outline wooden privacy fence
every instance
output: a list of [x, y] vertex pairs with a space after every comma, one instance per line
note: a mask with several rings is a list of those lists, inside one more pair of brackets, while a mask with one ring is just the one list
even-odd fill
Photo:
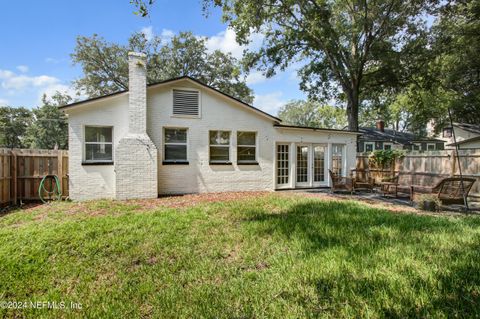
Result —
[[443, 178], [453, 176], [459, 176], [460, 172], [459, 167], [459, 161], [463, 177], [474, 177], [477, 181], [474, 185], [470, 193], [470, 197], [480, 198], [480, 150], [459, 150], [458, 160], [454, 150], [443, 150], [445, 151], [409, 152], [403, 157], [390, 164], [383, 168], [371, 167], [368, 160], [369, 153], [358, 153], [356, 166], [357, 172], [362, 175], [368, 168], [372, 177], [378, 182], [384, 178], [399, 175], [399, 183], [402, 185], [411, 185], [434, 186], [437, 182]]
[[[40, 200], [38, 190], [41, 180], [45, 175], [54, 174], [59, 177], [63, 198], [68, 197], [68, 151], [62, 150], [15, 149], [4, 149], [0, 148], [0, 205], [4, 206], [12, 204], [16, 204], [22, 201]], [[53, 186], [50, 179], [45, 186], [49, 191]]]

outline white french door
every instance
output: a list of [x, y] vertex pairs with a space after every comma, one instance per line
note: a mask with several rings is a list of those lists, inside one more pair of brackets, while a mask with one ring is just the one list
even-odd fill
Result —
[[327, 145], [323, 144], [296, 144], [296, 174], [295, 187], [318, 187], [326, 184], [326, 166], [325, 164]]
[[306, 187], [310, 186], [311, 178], [311, 174], [310, 163], [311, 163], [310, 156], [311, 152], [310, 149], [310, 145], [298, 145], [297, 143], [296, 148], [296, 187]]
[[326, 159], [327, 145], [323, 144], [313, 144], [312, 147], [312, 186], [315, 187], [321, 186], [326, 184]]

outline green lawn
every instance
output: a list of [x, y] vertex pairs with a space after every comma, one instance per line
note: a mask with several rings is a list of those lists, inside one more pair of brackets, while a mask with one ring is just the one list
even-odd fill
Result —
[[183, 208], [149, 207], [127, 202], [98, 201], [85, 204], [60, 203], [27, 211], [17, 211], [0, 218], [0, 301], [59, 301], [81, 303], [82, 310], [36, 309], [13, 310], [0, 309], [1, 317], [56, 317], [141, 318], [150, 317], [213, 318], [385, 317], [480, 317], [480, 219], [473, 217], [440, 217], [388, 212], [351, 201], [322, 201], [317, 199], [272, 194], [244, 200], [209, 203]]

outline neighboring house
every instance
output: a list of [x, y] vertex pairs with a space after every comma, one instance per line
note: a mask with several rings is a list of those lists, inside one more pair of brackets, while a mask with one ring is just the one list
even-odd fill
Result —
[[455, 133], [455, 137], [456, 141], [460, 148], [465, 149], [476, 149], [480, 148], [480, 144], [479, 140], [480, 134], [480, 124], [454, 123], [453, 122], [453, 126], [448, 126], [442, 129], [441, 135], [437, 138], [444, 140], [447, 148], [452, 148], [456, 145], [453, 136], [453, 132]]
[[476, 136], [478, 137], [474, 137], [466, 139], [465, 139], [456, 143], [452, 143], [447, 145], [449, 147], [455, 147], [455, 145], [458, 145], [458, 148], [461, 149], [480, 149], [480, 136]]
[[361, 127], [359, 130], [361, 134], [358, 139], [357, 146], [357, 152], [371, 152], [375, 150], [381, 150], [398, 149], [422, 151], [426, 151], [443, 150], [445, 142], [439, 139], [423, 137], [418, 137], [411, 133], [407, 132], [401, 132], [386, 128], [385, 128], [383, 120], [378, 120], [375, 127]]
[[129, 53], [129, 90], [67, 105], [62, 108], [69, 117], [69, 195], [74, 200], [101, 198], [127, 199], [132, 198], [154, 198], [161, 194], [178, 194], [204, 192], [269, 190], [329, 186], [328, 169], [336, 171], [346, 177], [355, 165], [357, 132], [281, 125], [281, 120], [189, 77], [181, 77], [149, 85], [146, 84], [146, 60], [143, 54]]

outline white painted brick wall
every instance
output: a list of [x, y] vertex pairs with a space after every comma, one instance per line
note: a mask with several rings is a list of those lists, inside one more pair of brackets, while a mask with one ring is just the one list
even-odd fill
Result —
[[[347, 161], [345, 167], [348, 171], [355, 166], [356, 136], [351, 134], [300, 130], [275, 129], [271, 120], [241, 107], [215, 93], [201, 89], [201, 118], [190, 118], [172, 117], [172, 88], [182, 87], [199, 88], [188, 80], [174, 85], [148, 88], [147, 104], [147, 132], [152, 142], [145, 153], [134, 151], [135, 145], [120, 141], [128, 133], [128, 95], [96, 102], [90, 107], [83, 106], [76, 111], [69, 111], [70, 135], [70, 192], [72, 199], [111, 198], [126, 198], [127, 194], [142, 189], [142, 185], [146, 185], [146, 193], [135, 193], [135, 197], [154, 197], [155, 193], [166, 194], [229, 191], [266, 190], [275, 190], [275, 155], [275, 142], [318, 143], [338, 143], [345, 144]], [[81, 125], [114, 125], [114, 144], [116, 179], [113, 166], [81, 166], [81, 160], [83, 151]], [[188, 157], [189, 165], [163, 165], [163, 127], [179, 127], [188, 129]], [[208, 134], [209, 130], [231, 130], [231, 151], [230, 156], [233, 166], [209, 165], [209, 147]], [[257, 131], [257, 159], [260, 165], [252, 166], [244, 166], [236, 164], [236, 131]], [[119, 167], [120, 162], [118, 156], [125, 156], [129, 164], [125, 164], [125, 169]], [[157, 155], [157, 165], [152, 165], [155, 159], [149, 160]], [[125, 181], [124, 187], [117, 184], [119, 180]], [[145, 176], [140, 179], [132, 176]], [[117, 172], [124, 169], [125, 174]], [[153, 183], [155, 175], [159, 178]], [[152, 184], [157, 184], [156, 188], [152, 188]], [[152, 151], [155, 146], [157, 151]]]
[[84, 126], [89, 125], [110, 126], [114, 127], [113, 132], [114, 150], [119, 141], [128, 132], [128, 119], [125, 115], [128, 111], [128, 95], [117, 96], [106, 101], [98, 101], [93, 104], [72, 110], [68, 111], [69, 133], [69, 190], [70, 198], [74, 200], [83, 200], [103, 198], [115, 198], [115, 178], [114, 165], [87, 166], [82, 164], [84, 157]]
[[157, 149], [150, 139], [146, 134], [133, 134], [129, 133], [125, 137], [121, 139], [116, 147], [115, 154], [116, 192], [115, 199], [154, 198], [158, 197], [157, 186]]
[[128, 121], [129, 132], [119, 142], [115, 149], [116, 197], [118, 199], [155, 198], [158, 196], [157, 169], [157, 149], [146, 133], [147, 96], [146, 93], [146, 55], [139, 53], [129, 52], [129, 92]]
[[[181, 84], [149, 89], [148, 100], [147, 132], [159, 151], [158, 190], [160, 194], [236, 191], [271, 190], [275, 189], [274, 171], [275, 167], [275, 142], [341, 143], [346, 145], [347, 166], [348, 170], [355, 165], [356, 136], [351, 134], [333, 134], [328, 132], [299, 130], [280, 130], [273, 127], [273, 121], [237, 105], [226, 98], [201, 88], [201, 118], [192, 118], [172, 117], [172, 89], [181, 87], [192, 88], [200, 88], [190, 82], [185, 81]], [[189, 165], [163, 165], [163, 127], [172, 127], [187, 128], [188, 157]], [[231, 131], [231, 139], [230, 158], [233, 166], [209, 165], [209, 130], [224, 130]], [[238, 131], [257, 131], [257, 160], [260, 165], [252, 166], [238, 165], [236, 161], [237, 151], [236, 135]]]

